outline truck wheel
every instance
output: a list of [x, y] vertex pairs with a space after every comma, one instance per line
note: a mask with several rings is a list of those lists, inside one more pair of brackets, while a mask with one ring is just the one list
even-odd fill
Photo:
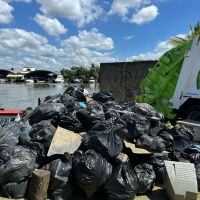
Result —
[[200, 121], [200, 105], [195, 105], [191, 106], [185, 109], [187, 110], [183, 111], [183, 116], [184, 118], [196, 121]]

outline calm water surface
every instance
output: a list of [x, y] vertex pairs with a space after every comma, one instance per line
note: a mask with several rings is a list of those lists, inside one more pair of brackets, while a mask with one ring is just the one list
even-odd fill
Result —
[[[24, 109], [28, 107], [36, 107], [38, 102], [38, 98], [42, 98], [47, 96], [50, 95], [55, 95], [64, 92], [65, 90], [69, 85], [60, 83], [54, 84], [41, 84], [22, 83], [18, 84], [0, 84], [0, 107], [2, 107], [5, 109]], [[98, 91], [99, 91], [99, 84], [87, 84], [86, 83], [85, 88], [91, 93]]]

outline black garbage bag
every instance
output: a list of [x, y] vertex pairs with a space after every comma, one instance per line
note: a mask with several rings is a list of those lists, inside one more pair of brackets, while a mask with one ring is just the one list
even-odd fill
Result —
[[92, 197], [93, 195], [98, 189], [99, 188], [104, 185], [111, 176], [112, 172], [112, 165], [106, 161], [106, 159], [102, 157], [93, 150], [89, 150], [84, 153], [80, 151], [76, 152], [75, 156], [73, 160], [73, 164], [74, 176], [76, 184], [82, 188], [88, 198]]
[[119, 115], [118, 111], [114, 110], [109, 110], [105, 112], [105, 120], [107, 121], [116, 122], [114, 121], [119, 121], [121, 119], [122, 121], [120, 114]]
[[63, 113], [54, 117], [52, 121], [52, 125], [53, 123], [56, 127], [59, 126], [66, 129], [73, 131], [77, 133], [81, 132], [83, 129], [82, 125], [78, 118], [77, 117], [75, 112], [71, 112], [69, 113]]
[[137, 191], [139, 195], [143, 195], [148, 193], [152, 191], [156, 178], [155, 171], [154, 173], [153, 167], [152, 165], [145, 163], [144, 164], [138, 165], [134, 168], [134, 171], [138, 179], [138, 181], [139, 187]]
[[200, 190], [200, 164], [196, 164], [195, 166], [196, 170], [197, 182], [198, 186], [198, 190]]
[[123, 126], [119, 124], [115, 124], [107, 122], [98, 122], [89, 130], [88, 135], [89, 135], [88, 148], [94, 149], [97, 153], [101, 154], [101, 156], [108, 158], [114, 157], [118, 156], [121, 152], [123, 148], [123, 139], [117, 135], [123, 130], [121, 129], [125, 128]]
[[102, 92], [94, 93], [92, 97], [95, 101], [102, 103], [104, 103], [110, 100], [112, 101], [115, 100], [111, 93], [106, 91], [104, 91]]
[[76, 114], [77, 117], [81, 123], [83, 127], [86, 131], [90, 129], [96, 122], [100, 121], [104, 121], [105, 119], [104, 113], [103, 109], [101, 105], [94, 101], [90, 101], [87, 105], [85, 109], [80, 109]]
[[200, 153], [191, 153], [193, 154], [189, 154], [188, 157], [190, 158], [190, 162], [196, 164], [200, 164]]
[[43, 120], [47, 120], [52, 118], [54, 116], [60, 113], [64, 113], [65, 111], [65, 106], [61, 103], [44, 103], [35, 108], [31, 115], [30, 119], [29, 120], [31, 125], [35, 124]]
[[190, 141], [194, 140], [193, 139], [193, 135], [185, 126], [181, 125], [177, 124], [179, 125], [174, 126], [170, 131], [172, 136], [174, 137], [175, 136], [181, 136], [187, 140]]
[[47, 96], [44, 101], [46, 103], [62, 103], [61, 98], [61, 94], [56, 94], [58, 95], [51, 96]]
[[79, 103], [76, 98], [75, 98], [71, 96], [67, 93], [63, 93], [62, 98], [62, 102], [64, 105], [68, 113], [72, 112], [81, 108], [80, 104]]
[[105, 118], [107, 122], [114, 124], [118, 127], [120, 127], [117, 132], [117, 135], [124, 139], [126, 139], [131, 140], [132, 138], [132, 134], [131, 136], [128, 130], [126, 122], [122, 120], [120, 114], [119, 115], [118, 111], [114, 110], [110, 110], [105, 113]]
[[148, 161], [151, 154], [143, 154], [133, 153], [131, 149], [129, 148], [124, 147], [123, 152], [124, 153], [127, 155], [128, 155], [130, 162], [132, 168], [133, 168], [138, 165], [145, 163]]
[[80, 102], [86, 102], [86, 98], [84, 94], [84, 89], [80, 88], [75, 88], [74, 93], [74, 97]]
[[154, 152], [158, 152], [158, 153], [163, 151], [165, 150], [165, 146], [164, 142], [162, 138], [158, 136], [154, 137], [152, 137], [148, 135], [143, 135], [138, 139], [137, 139], [136, 143], [136, 147], [143, 148], [149, 151]]
[[104, 112], [106, 112], [110, 110], [122, 110], [122, 107], [117, 103], [119, 102], [112, 100], [114, 101], [109, 101], [111, 100], [108, 101], [103, 104], [102, 105]]
[[174, 149], [174, 140], [171, 134], [166, 131], [162, 131], [158, 134], [160, 135], [158, 136], [162, 138], [165, 145], [166, 150], [170, 152], [172, 152]]
[[63, 94], [70, 94], [68, 95], [73, 96], [73, 93], [75, 89], [75, 87], [71, 86], [69, 86], [69, 88], [68, 86]]
[[86, 102], [86, 98], [84, 94], [84, 90], [81, 88], [73, 87], [71, 86], [67, 88], [63, 94], [63, 95], [67, 94], [73, 97], [79, 102]]
[[140, 114], [151, 118], [152, 117], [154, 117], [158, 119], [158, 120], [162, 120], [164, 119], [164, 115], [161, 113], [160, 113], [157, 111], [150, 105], [146, 103], [137, 103], [132, 107], [132, 111]]
[[122, 108], [122, 110], [132, 112], [132, 107], [134, 107], [135, 103], [131, 102], [125, 102], [121, 104]]
[[191, 157], [190, 159], [189, 155], [183, 152], [180, 152], [174, 151], [169, 154], [169, 159], [173, 161], [181, 162], [190, 163]]
[[136, 174], [133, 171], [127, 161], [126, 163], [121, 163], [119, 166], [114, 169], [111, 177], [108, 181], [104, 187], [106, 191], [108, 198], [108, 200], [132, 200], [136, 196], [138, 187], [138, 182]]
[[32, 128], [29, 124], [27, 120], [26, 122], [24, 122], [21, 124], [22, 130], [20, 134], [19, 140], [19, 144], [22, 145], [26, 145], [30, 144], [31, 140], [30, 133], [32, 129]]
[[5, 161], [9, 160], [13, 152], [16, 145], [18, 144], [20, 135], [22, 131], [21, 128], [20, 124], [16, 122], [12, 122], [7, 125], [3, 127], [0, 127], [0, 158], [1, 162], [5, 162]]
[[90, 119], [91, 117], [93, 121], [100, 121], [105, 120], [104, 112], [102, 106], [96, 102], [94, 101], [90, 101], [89, 103], [88, 101], [86, 108], [85, 108], [90, 114]]
[[49, 164], [49, 171], [51, 172], [51, 176], [50, 181], [49, 190], [51, 194], [54, 198], [61, 196], [61, 197], [66, 196], [65, 191], [67, 182], [68, 184], [69, 177], [72, 167], [72, 161], [71, 157], [67, 152], [65, 155], [64, 153], [62, 160], [61, 159], [57, 159], [53, 161]]
[[27, 148], [25, 148], [21, 146], [16, 146], [14, 150], [13, 154], [9, 161], [8, 161], [4, 164], [0, 166], [0, 184], [3, 184], [15, 182], [19, 182], [30, 176], [35, 168], [36, 160], [36, 152]]
[[31, 143], [27, 145], [24, 147], [30, 148], [30, 149], [35, 151], [37, 154], [37, 158], [44, 158], [46, 155], [45, 147], [43, 146], [44, 145], [38, 142], [29, 142]]
[[173, 136], [174, 140], [174, 150], [177, 151], [181, 152], [185, 150], [183, 149], [186, 149], [191, 143], [192, 142], [183, 136], [179, 135], [175, 135]]
[[150, 156], [148, 160], [148, 164], [151, 164], [153, 167], [154, 171], [156, 175], [156, 183], [163, 184], [164, 184], [165, 180], [165, 165], [164, 161], [167, 160], [171, 160], [168, 158], [168, 154], [159, 153], [155, 153], [151, 155]]
[[137, 138], [142, 135], [144, 134], [148, 134], [150, 127], [150, 121], [142, 115], [131, 112], [132, 113], [127, 113], [122, 115], [122, 120], [126, 122], [129, 133], [129, 135], [131, 135], [133, 139]]
[[166, 171], [165, 167], [154, 167], [154, 169], [156, 176], [156, 180], [155, 181], [156, 183], [164, 185], [164, 184], [166, 180]]
[[149, 135], [154, 136], [152, 137], [160, 135], [164, 128], [165, 127], [160, 126], [151, 128], [150, 129]]
[[77, 185], [73, 184], [69, 179], [68, 182], [65, 184], [64, 184], [57, 189], [53, 191], [50, 195], [51, 199], [56, 200], [75, 200], [79, 199], [81, 200], [85, 200], [85, 198], [81, 198], [81, 197], [85, 197], [84, 194], [85, 193], [81, 191]]
[[25, 108], [27, 109], [23, 111], [25, 112], [20, 113], [20, 115], [21, 121], [25, 121], [29, 119], [32, 114], [33, 110], [31, 107], [27, 107], [29, 108]]
[[27, 188], [27, 180], [23, 181], [16, 183], [17, 182], [13, 183], [9, 183], [3, 186], [2, 186], [1, 190], [5, 196], [5, 197], [9, 198], [14, 199], [24, 198]]
[[30, 133], [31, 141], [33, 142], [37, 142], [42, 143], [45, 148], [47, 152], [49, 148], [54, 135], [56, 131], [55, 127], [51, 124], [51, 122], [47, 120], [44, 120], [37, 123], [32, 126], [32, 131]]

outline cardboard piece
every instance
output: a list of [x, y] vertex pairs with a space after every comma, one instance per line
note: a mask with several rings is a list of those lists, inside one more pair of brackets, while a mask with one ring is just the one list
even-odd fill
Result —
[[47, 155], [50, 156], [56, 154], [63, 154], [66, 152], [73, 154], [79, 147], [81, 143], [82, 138], [80, 135], [66, 129], [59, 127], [58, 127], [55, 134], [53, 138]]
[[150, 152], [142, 148], [137, 148], [136, 149], [135, 144], [130, 143], [126, 141], [124, 141], [126, 147], [131, 149], [133, 153], [140, 154], [152, 154], [152, 152]]

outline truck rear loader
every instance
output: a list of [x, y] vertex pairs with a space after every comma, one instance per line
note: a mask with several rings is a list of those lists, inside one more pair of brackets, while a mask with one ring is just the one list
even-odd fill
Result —
[[141, 83], [140, 87], [141, 91], [141, 95], [135, 98], [136, 102], [140, 103], [141, 102], [148, 103], [164, 114], [164, 115], [170, 119], [174, 119], [178, 117], [186, 118], [191, 120], [200, 121], [200, 36], [196, 36], [193, 40], [185, 42], [182, 44], [172, 49], [165, 53], [158, 61], [153, 68], [151, 68], [149, 73], [145, 79]]

